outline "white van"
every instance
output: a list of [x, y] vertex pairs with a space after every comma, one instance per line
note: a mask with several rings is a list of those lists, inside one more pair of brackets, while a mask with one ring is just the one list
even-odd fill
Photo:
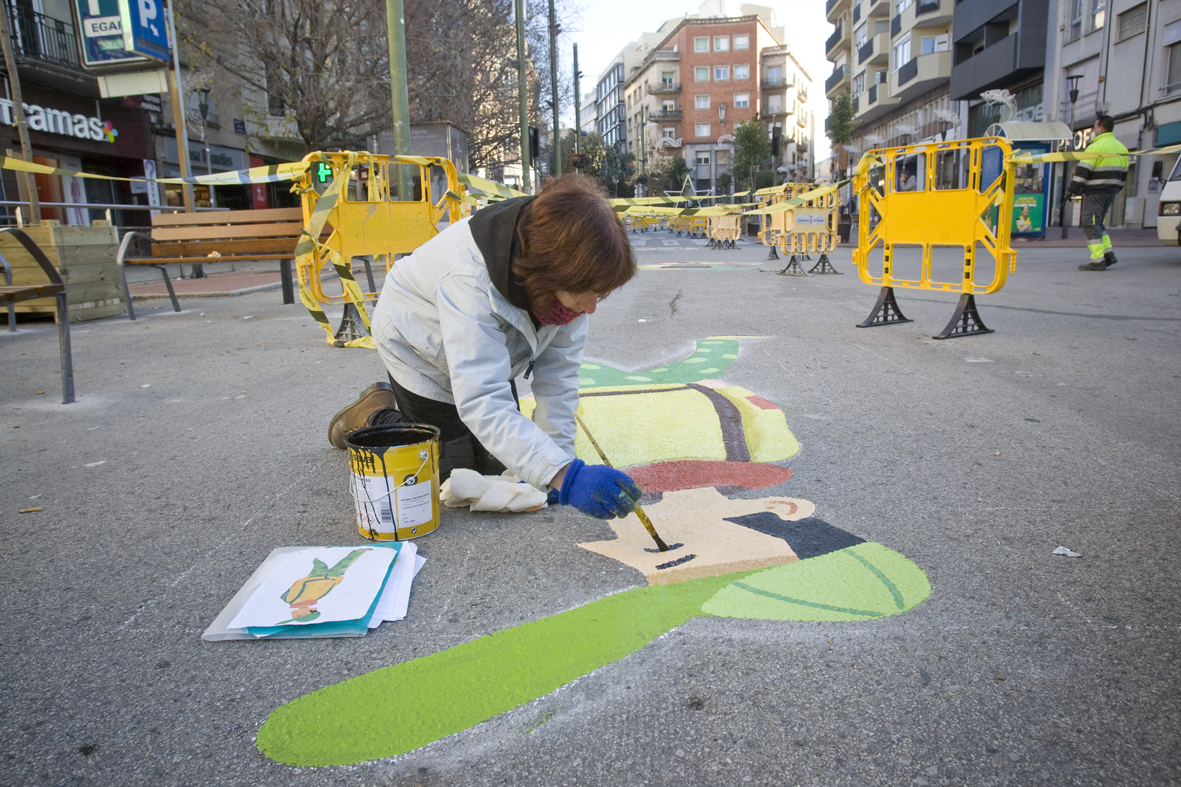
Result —
[[1161, 192], [1158, 210], [1157, 230], [1158, 238], [1164, 245], [1179, 246], [1179, 232], [1181, 221], [1181, 158], [1180, 156]]

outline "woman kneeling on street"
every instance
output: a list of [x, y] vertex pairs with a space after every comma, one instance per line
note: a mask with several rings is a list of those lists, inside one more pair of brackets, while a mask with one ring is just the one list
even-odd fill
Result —
[[[454, 468], [468, 468], [489, 476], [508, 470], [531, 485], [550, 492], [551, 502], [572, 505], [590, 516], [603, 519], [625, 516], [633, 510], [642, 492], [628, 475], [603, 465], [586, 465], [574, 455], [579, 374], [590, 319], [599, 301], [631, 279], [637, 269], [625, 229], [593, 180], [579, 174], [548, 180], [537, 196], [503, 200], [449, 227], [390, 268], [374, 313], [371, 330], [389, 379], [367, 387], [358, 399], [335, 415], [328, 430], [331, 444], [344, 449], [346, 435], [358, 427], [412, 423], [430, 424], [441, 430], [440, 478], [446, 479]], [[520, 412], [515, 378], [529, 378], [536, 403], [532, 421]]]

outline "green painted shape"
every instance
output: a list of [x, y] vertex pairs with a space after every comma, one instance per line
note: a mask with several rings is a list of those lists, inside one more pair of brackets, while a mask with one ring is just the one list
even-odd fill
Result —
[[700, 614], [701, 604], [729, 583], [754, 571], [671, 584], [636, 588], [557, 615], [517, 626], [431, 655], [381, 669], [313, 692], [277, 708], [258, 731], [257, 746], [271, 759], [297, 766], [344, 765], [402, 754], [468, 728], [549, 693], [570, 682], [638, 650], [657, 637]]
[[848, 621], [884, 617], [913, 609], [930, 595], [931, 587], [925, 572], [904, 556], [877, 543], [866, 542], [842, 550], [761, 571], [747, 579], [733, 583], [722, 589], [701, 607], [705, 614], [722, 617], [792, 621]]
[[431, 655], [374, 671], [305, 695], [276, 709], [258, 731], [257, 746], [271, 759], [297, 766], [344, 765], [403, 754], [468, 728], [545, 695], [598, 668], [626, 657], [662, 634], [698, 615], [792, 621], [868, 620], [911, 610], [930, 595], [931, 587], [925, 573], [905, 557], [878, 544], [870, 542], [784, 566], [670, 584], [636, 588], [557, 615], [517, 626]]
[[[628, 372], [600, 363], [583, 363], [580, 369], [580, 390], [611, 386], [636, 386], [639, 381], [649, 384], [687, 384], [720, 377], [738, 355], [739, 343], [734, 339], [698, 340], [693, 354], [677, 363], [640, 372]], [[587, 371], [594, 371], [592, 380]]]

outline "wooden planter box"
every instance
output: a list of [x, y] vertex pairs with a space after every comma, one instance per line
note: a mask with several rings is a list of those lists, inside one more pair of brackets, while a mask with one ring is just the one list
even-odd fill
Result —
[[[111, 226], [62, 226], [53, 220], [37, 226], [25, 227], [25, 231], [40, 247], [59, 272], [66, 287], [71, 322], [77, 322], [107, 317], [126, 312], [116, 259], [119, 241], [117, 229]], [[0, 252], [12, 268], [14, 284], [39, 284], [46, 280], [43, 271], [19, 243], [10, 237], [0, 234]], [[55, 306], [53, 297], [17, 303], [15, 308], [18, 313], [55, 313]]]

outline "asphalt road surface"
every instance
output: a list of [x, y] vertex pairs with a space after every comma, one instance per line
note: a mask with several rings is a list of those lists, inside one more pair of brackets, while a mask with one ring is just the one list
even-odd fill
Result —
[[[282, 306], [277, 290], [232, 298], [187, 299], [176, 315], [165, 300], [139, 304], [140, 319], [110, 318], [72, 328], [78, 403], [61, 405], [55, 326], [36, 322], [0, 336], [0, 576], [5, 624], [0, 635], [0, 785], [1036, 785], [1161, 785], [1181, 783], [1181, 555], [1181, 251], [1162, 248], [1127, 249], [1109, 272], [1079, 273], [1085, 250], [1024, 247], [1005, 290], [977, 300], [992, 334], [935, 342], [957, 299], [949, 293], [898, 291], [910, 323], [859, 330], [878, 292], [858, 279], [846, 248], [832, 257], [842, 276], [777, 277], [759, 245], [720, 252], [651, 235], [636, 253], [644, 268], [671, 262], [738, 263], [717, 269], [645, 269], [594, 315], [586, 358], [636, 370], [678, 361], [709, 335], [749, 335], [723, 378], [780, 406], [803, 449], [786, 463], [795, 476], [769, 492], [812, 500], [824, 521], [902, 553], [929, 573], [931, 598], [907, 614], [852, 624], [699, 618], [554, 693], [407, 755], [348, 767], [295, 768], [266, 759], [253, 743], [258, 727], [277, 706], [321, 687], [642, 585], [641, 574], [575, 544], [612, 537], [609, 526], [560, 507], [524, 517], [446, 511], [441, 529], [419, 542], [428, 563], [415, 583], [408, 618], [354, 639], [205, 643], [200, 634], [273, 547], [359, 542], [346, 483], [346, 459], [325, 440], [328, 419], [382, 371], [373, 351], [334, 349], [301, 306]], [[1082, 554], [1078, 559], [1051, 555], [1058, 545]]]

